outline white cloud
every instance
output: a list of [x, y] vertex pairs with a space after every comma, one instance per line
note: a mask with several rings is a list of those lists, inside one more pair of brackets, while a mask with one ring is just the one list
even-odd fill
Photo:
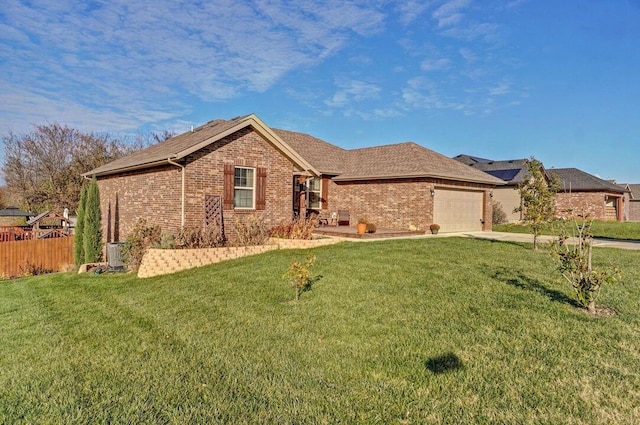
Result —
[[460, 12], [470, 4], [470, 0], [449, 0], [442, 5], [433, 12], [432, 17], [438, 21], [438, 27], [445, 27], [453, 25], [460, 22], [465, 16]]
[[488, 42], [494, 40], [497, 34], [498, 29], [497, 25], [489, 23], [482, 23], [478, 24], [474, 24], [463, 27], [457, 27], [448, 29], [443, 31], [442, 34], [448, 36], [468, 41], [472, 41], [478, 39], [482, 39]]
[[477, 62], [479, 58], [477, 54], [472, 50], [469, 48], [463, 47], [465, 48], [460, 48], [459, 51], [460, 55], [464, 58], [466, 62], [471, 63]]
[[502, 81], [497, 85], [489, 89], [489, 94], [492, 96], [500, 96], [508, 94], [511, 92], [511, 83], [507, 81]]
[[[5, 78], [0, 83], [0, 127], [9, 125], [9, 114], [15, 118], [26, 113], [30, 120], [38, 121], [44, 117], [59, 121], [83, 120], [94, 125], [93, 114], [114, 113], [126, 117], [116, 126], [129, 125], [136, 127], [155, 116], [172, 116], [185, 110], [179, 99], [185, 94], [210, 102], [232, 98], [246, 92], [265, 92], [289, 72], [314, 66], [343, 48], [351, 36], [370, 36], [384, 28], [385, 14], [357, 0], [327, 2], [274, 0], [267, 2], [224, 0], [201, 4], [158, 0], [152, 3], [115, 0], [105, 3], [80, 3], [70, 0], [61, 0], [30, 5], [14, 0], [6, 0], [0, 20], [0, 57]], [[28, 110], [12, 102], [12, 110], [7, 102], [11, 89], [19, 86], [30, 106]]]
[[430, 71], [445, 70], [451, 66], [451, 61], [446, 58], [441, 58], [437, 59], [427, 59], [422, 62], [419, 68], [424, 71]]
[[419, 18], [424, 12], [430, 8], [434, 1], [420, 0], [411, 0], [409, 1], [403, 2], [398, 6], [398, 10], [400, 14], [400, 21], [405, 25], [410, 24]]
[[346, 83], [339, 85], [340, 89], [329, 99], [325, 101], [325, 105], [338, 108], [347, 106], [355, 102], [360, 102], [366, 100], [374, 99], [380, 94], [380, 88], [375, 85], [356, 80], [353, 80]]

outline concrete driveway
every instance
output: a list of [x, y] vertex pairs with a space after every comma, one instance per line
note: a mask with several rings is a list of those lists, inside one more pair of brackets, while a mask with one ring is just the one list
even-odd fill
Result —
[[[533, 243], [533, 235], [528, 234], [501, 232], [462, 232], [464, 233], [449, 234], [452, 235], [463, 236], [475, 238], [502, 241], [522, 242]], [[593, 243], [593, 247], [602, 247], [622, 249], [633, 250], [640, 250], [640, 241], [623, 241], [610, 239], [594, 238]], [[538, 237], [538, 243], [545, 244], [558, 238], [557, 237], [542, 235]]]

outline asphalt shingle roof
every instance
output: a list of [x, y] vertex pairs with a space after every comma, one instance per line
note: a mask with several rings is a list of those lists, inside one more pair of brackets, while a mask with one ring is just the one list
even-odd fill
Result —
[[640, 184], [628, 184], [624, 185], [618, 185], [621, 186], [628, 186], [628, 187], [630, 191], [630, 199], [636, 201], [640, 201]]
[[329, 175], [337, 175], [343, 172], [345, 150], [341, 148], [307, 134], [285, 130], [273, 129], [274, 132], [285, 142], [317, 168], [321, 173]]
[[396, 178], [421, 177], [431, 177], [501, 185], [502, 181], [465, 165], [450, 158], [411, 142], [351, 150], [346, 152], [345, 172], [333, 180], [339, 181]]
[[562, 169], [551, 169], [547, 170], [548, 173], [556, 176], [560, 187], [560, 191], [564, 192], [575, 191], [598, 191], [620, 193], [626, 192], [626, 190], [615, 184], [594, 176], [576, 168], [566, 168]]
[[[322, 174], [338, 176], [334, 179], [342, 181], [393, 178], [428, 177], [497, 185], [503, 184], [502, 180], [411, 142], [351, 150], [346, 150], [307, 134], [277, 129], [269, 129], [289, 148], [293, 150], [292, 155], [297, 155]], [[261, 123], [253, 114], [226, 121], [222, 120], [212, 121], [189, 132], [177, 136], [93, 170], [85, 174], [90, 176], [119, 172], [123, 170], [150, 167], [180, 158], [206, 144], [215, 142], [220, 135], [250, 121], [260, 127]]]
[[159, 162], [177, 158], [182, 153], [210, 138], [214, 137], [238, 124], [245, 116], [227, 120], [214, 120], [194, 129], [151, 146], [92, 170], [87, 175], [103, 174], [113, 171], [135, 167], [142, 167], [146, 165], [150, 166]]
[[33, 216], [33, 214], [22, 210], [17, 207], [13, 206], [9, 206], [5, 208], [0, 210], [0, 217], [26, 217]]

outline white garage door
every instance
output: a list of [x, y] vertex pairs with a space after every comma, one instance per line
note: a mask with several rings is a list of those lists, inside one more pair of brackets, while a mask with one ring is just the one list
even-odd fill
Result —
[[483, 192], [473, 191], [441, 189], [436, 189], [434, 199], [434, 222], [441, 226], [440, 232], [478, 231], [482, 231], [483, 207]]

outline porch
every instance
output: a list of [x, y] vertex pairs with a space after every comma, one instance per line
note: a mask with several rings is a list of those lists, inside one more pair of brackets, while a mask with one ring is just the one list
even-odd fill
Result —
[[350, 226], [342, 225], [338, 226], [322, 225], [316, 228], [313, 233], [319, 235], [348, 238], [363, 239], [391, 238], [413, 236], [424, 235], [425, 231], [396, 230], [392, 229], [377, 229], [375, 233], [370, 233], [358, 234], [356, 226]]

